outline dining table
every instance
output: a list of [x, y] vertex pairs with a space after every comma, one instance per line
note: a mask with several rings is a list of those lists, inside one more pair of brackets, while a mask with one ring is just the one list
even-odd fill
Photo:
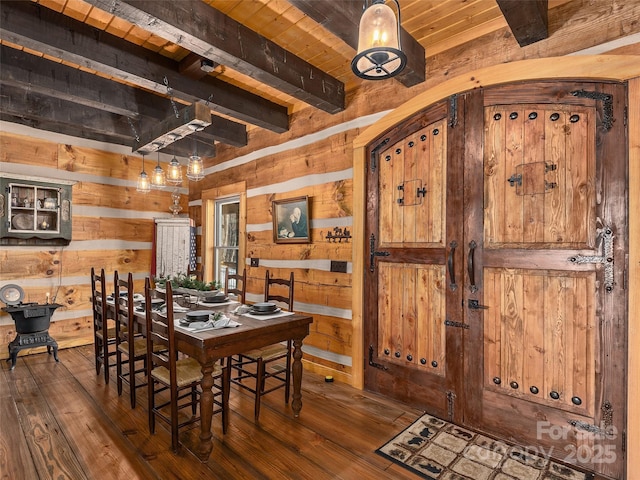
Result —
[[[293, 390], [291, 406], [294, 417], [298, 417], [302, 407], [301, 383], [303, 370], [302, 363], [302, 350], [303, 340], [308, 334], [313, 317], [307, 314], [282, 311], [265, 315], [249, 311], [250, 306], [244, 306], [242, 313], [238, 313], [239, 302], [231, 300], [215, 303], [207, 303], [202, 301], [182, 303], [180, 295], [174, 297], [174, 305], [182, 308], [174, 308], [175, 337], [178, 351], [191, 357], [200, 363], [202, 374], [200, 404], [200, 427], [199, 442], [194, 448], [194, 452], [201, 461], [206, 462], [210, 457], [213, 447], [211, 426], [213, 417], [214, 397], [212, 389], [214, 381], [212, 374], [217, 362], [228, 357], [281, 342], [292, 341], [292, 384]], [[231, 320], [232, 327], [216, 328], [194, 329], [179, 322], [189, 313], [195, 311], [220, 312]], [[145, 316], [144, 309], [136, 308], [135, 314], [143, 324]], [[114, 302], [108, 299], [107, 304], [114, 308]]]

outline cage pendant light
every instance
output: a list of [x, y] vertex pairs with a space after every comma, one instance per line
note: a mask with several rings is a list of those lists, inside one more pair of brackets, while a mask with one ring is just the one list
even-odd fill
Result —
[[151, 187], [160, 189], [166, 187], [166, 180], [165, 173], [160, 165], [160, 155], [158, 151], [158, 162], [152, 173], [151, 180]]
[[201, 158], [197, 152], [197, 143], [194, 142], [194, 154], [189, 157], [189, 161], [186, 175], [189, 180], [196, 181], [201, 181], [204, 177], [204, 171], [203, 162]]
[[[393, 10], [381, 0], [372, 0], [371, 4], [366, 9], [361, 18], [359, 29], [358, 51], [351, 64], [352, 69], [355, 74], [363, 79], [378, 80], [390, 78], [400, 73], [406, 65], [406, 56], [402, 51], [400, 41], [400, 7], [397, 0], [393, 0], [398, 12], [397, 22]], [[365, 0], [365, 6], [369, 3]]]
[[182, 171], [181, 166], [178, 160], [174, 153], [174, 155], [170, 162], [168, 166], [166, 177], [167, 183], [174, 185], [178, 185], [182, 183]]
[[150, 183], [149, 178], [146, 173], [144, 169], [144, 157], [146, 155], [142, 154], [142, 170], [138, 177], [136, 191], [142, 193], [148, 193], [150, 190]]

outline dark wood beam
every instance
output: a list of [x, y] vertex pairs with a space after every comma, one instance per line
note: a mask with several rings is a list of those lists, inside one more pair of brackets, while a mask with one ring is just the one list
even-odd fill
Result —
[[[52, 97], [20, 87], [1, 84], [0, 89], [0, 114], [5, 120], [39, 129], [113, 144], [130, 146], [136, 143], [137, 132], [140, 128], [139, 122], [151, 123], [151, 119], [143, 117], [130, 123], [129, 118], [99, 109], [79, 105], [69, 101]], [[215, 148], [210, 136], [199, 132], [182, 141], [179, 141], [164, 150], [168, 153], [184, 156], [191, 155], [197, 142], [200, 156], [215, 156]]]
[[[363, 11], [364, 0], [334, 0], [330, 1], [314, 0], [288, 0], [294, 6], [342, 40], [357, 51], [358, 43], [358, 34], [360, 21]], [[395, 77], [400, 83], [407, 87], [413, 86], [425, 81], [426, 68], [425, 51], [421, 44], [405, 30], [401, 28], [401, 47], [407, 58], [407, 64], [404, 70]]]
[[[116, 82], [34, 55], [0, 44], [0, 84], [19, 87], [79, 104], [78, 108], [85, 106], [129, 117], [133, 120], [142, 117], [159, 120], [167, 117], [174, 111], [169, 98], [160, 96], [131, 86]], [[203, 138], [207, 138], [210, 143], [217, 141], [234, 146], [244, 146], [248, 143], [245, 125], [212, 114], [212, 125], [199, 135]], [[180, 109], [184, 104], [177, 103], [176, 108]]]
[[280, 133], [288, 130], [288, 113], [286, 108], [253, 94], [209, 76], [200, 81], [193, 80], [179, 73], [177, 62], [60, 14], [31, 2], [13, 2], [1, 1], [0, 6], [0, 38], [4, 40], [102, 73], [163, 95], [170, 89], [173, 96], [187, 103], [204, 102], [215, 112]]
[[544, 39], [548, 38], [548, 0], [531, 0], [525, 1], [503, 0], [496, 0], [498, 5], [504, 16], [516, 40], [521, 47], [531, 44]]
[[283, 48], [218, 11], [200, 0], [118, 0], [84, 0], [89, 3], [204, 57], [231, 68], [329, 113], [338, 113], [345, 109], [344, 84]]

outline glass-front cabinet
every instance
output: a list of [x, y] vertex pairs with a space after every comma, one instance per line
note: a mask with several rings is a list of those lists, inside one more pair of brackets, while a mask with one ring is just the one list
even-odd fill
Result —
[[67, 245], [71, 239], [71, 192], [72, 182], [56, 180], [50, 182], [18, 175], [9, 177], [0, 176], [0, 194], [2, 202], [0, 209], [0, 245]]

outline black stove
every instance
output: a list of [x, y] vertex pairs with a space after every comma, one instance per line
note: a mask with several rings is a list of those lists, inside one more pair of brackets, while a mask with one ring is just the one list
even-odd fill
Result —
[[15, 323], [17, 335], [15, 339], [8, 344], [9, 354], [9, 359], [6, 361], [11, 361], [11, 371], [15, 368], [18, 352], [24, 349], [46, 346], [49, 354], [53, 351], [53, 355], [56, 362], [60, 361], [57, 354], [58, 350], [57, 342], [50, 336], [48, 331], [50, 323], [51, 316], [56, 309], [62, 305], [54, 303], [39, 304], [35, 303], [22, 303], [14, 305], [9, 305], [1, 309], [10, 314]]

